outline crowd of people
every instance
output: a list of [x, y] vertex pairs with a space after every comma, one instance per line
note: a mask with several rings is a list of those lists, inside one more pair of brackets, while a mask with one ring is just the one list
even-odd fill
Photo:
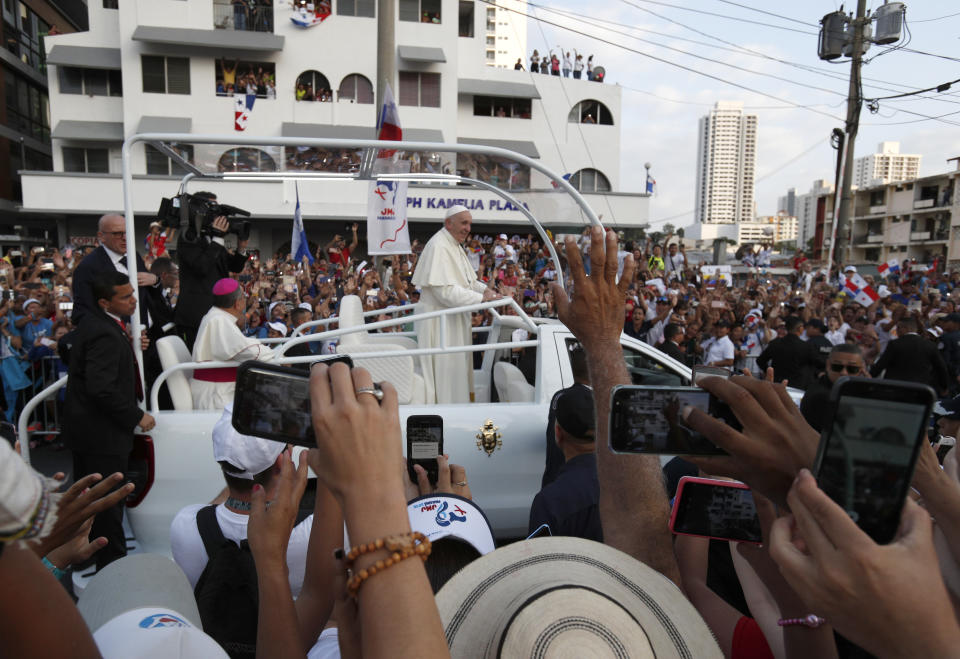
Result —
[[[547, 54], [541, 56], [535, 48], [530, 58], [529, 72], [534, 73], [539, 73], [570, 78], [580, 79], [584, 77], [591, 81], [603, 82], [605, 75], [604, 69], [595, 72], [596, 66], [593, 61], [593, 55], [588, 55], [586, 59], [573, 48], [573, 56], [570, 51], [559, 50], [559, 55], [551, 49]], [[525, 70], [522, 61], [519, 57], [514, 66], [514, 70]]]
[[[960, 633], [951, 598], [960, 550], [960, 478], [954, 450], [939, 463], [934, 447], [923, 441], [912, 484], [920, 501], [907, 500], [895, 540], [879, 545], [819, 488], [811, 473], [834, 382], [844, 375], [864, 375], [929, 384], [943, 399], [937, 408], [939, 434], [954, 437], [960, 426], [960, 353], [959, 273], [905, 266], [891, 276], [860, 274], [854, 266], [821, 271], [798, 251], [788, 276], [772, 276], [764, 264], [735, 273], [696, 265], [673, 235], [629, 241], [593, 228], [557, 241], [559, 269], [537, 236], [474, 233], [465, 207], [449, 208], [445, 228], [407, 254], [373, 260], [364, 256], [360, 226], [354, 222], [301, 258], [225, 246], [228, 223], [220, 217], [203, 234], [184, 237], [156, 223], [137, 252], [138, 303], [128, 277], [123, 217], [108, 214], [99, 221], [99, 248], [9, 250], [0, 265], [5, 356], [2, 374], [10, 412], [9, 376], [37, 377], [26, 348], [70, 352], [63, 432], [73, 455], [73, 485], [62, 495], [0, 441], [0, 577], [19, 598], [5, 598], [0, 617], [0, 650], [12, 656], [135, 656], [144, 647], [194, 648], [192, 656], [454, 656], [531, 654], [542, 634], [669, 656], [726, 657], [952, 656]], [[197, 408], [225, 409], [212, 431], [213, 457], [224, 475], [219, 497], [181, 509], [169, 531], [173, 557], [125, 556], [121, 517], [128, 436], [157, 422], [138, 407], [155, 376], [146, 357], [159, 336], [179, 335], [197, 360], [272, 359], [264, 338], [282, 339], [310, 320], [335, 320], [345, 297], [353, 294], [374, 323], [390, 308], [423, 301], [428, 309], [510, 297], [531, 317], [558, 318], [577, 338], [570, 357], [574, 385], [555, 393], [545, 423], [543, 488], [530, 503], [530, 535], [553, 534], [499, 547], [456, 455], [438, 457], [435, 481], [418, 465], [411, 480], [402, 451], [397, 391], [388, 381], [375, 385], [366, 369], [320, 363], [310, 367], [314, 446], [295, 460], [288, 444], [240, 434], [232, 425], [227, 372], [210, 373]], [[726, 368], [738, 375], [698, 383], [733, 410], [739, 429], [690, 406], [678, 411], [685, 424], [727, 452], [722, 458], [675, 459], [662, 468], [658, 456], [618, 455], [609, 449], [611, 390], [631, 382], [620, 343], [623, 334], [645, 342], [681, 363]], [[680, 474], [740, 479], [751, 487], [764, 539], [760, 546], [670, 534], [670, 505]], [[75, 605], [56, 581], [71, 566], [91, 561], [99, 568]], [[458, 395], [455, 370], [437, 356], [430, 367], [437, 400]], [[318, 478], [310, 516], [300, 519], [308, 466]], [[489, 311], [463, 318], [467, 342], [470, 327], [491, 322]], [[145, 351], [144, 383], [135, 366], [133, 340]], [[334, 340], [313, 343], [306, 354], [335, 352]], [[133, 338], [126, 321], [138, 315], [146, 332]], [[798, 411], [787, 385], [805, 392]], [[56, 618], [58, 635], [43, 623]]]
[[[216, 96], [233, 96], [237, 94], [255, 95], [259, 98], [276, 98], [276, 78], [272, 63], [267, 70], [263, 64], [246, 62], [224, 60], [216, 60]], [[298, 85], [297, 100], [301, 100]]]

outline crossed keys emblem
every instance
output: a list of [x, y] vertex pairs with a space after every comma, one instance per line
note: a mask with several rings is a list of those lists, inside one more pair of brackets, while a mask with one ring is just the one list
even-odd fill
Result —
[[496, 450], [502, 448], [501, 434], [498, 427], [494, 425], [493, 420], [487, 419], [484, 423], [480, 431], [476, 436], [478, 450], [485, 451], [489, 458]]

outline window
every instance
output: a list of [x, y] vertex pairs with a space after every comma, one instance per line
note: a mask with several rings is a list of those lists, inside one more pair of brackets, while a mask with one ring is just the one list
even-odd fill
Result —
[[459, 37], [463, 37], [470, 38], [474, 37], [474, 0], [459, 0], [459, 18], [458, 33]]
[[190, 62], [188, 58], [142, 55], [142, 70], [143, 92], [150, 93], [190, 94]]
[[58, 72], [60, 94], [80, 94], [110, 96], [122, 96], [122, 79], [120, 70], [90, 69], [60, 66]]
[[585, 100], [575, 105], [571, 110], [568, 117], [570, 123], [613, 125], [613, 121], [612, 114], [606, 106], [598, 101], [594, 100]]
[[46, 92], [8, 67], [4, 67], [3, 72], [5, 79], [6, 125], [24, 135], [31, 136], [40, 141], [46, 142], [50, 139], [49, 120], [49, 104]]
[[418, 22], [438, 24], [441, 23], [441, 0], [399, 0], [398, 18], [402, 21]]
[[343, 15], [361, 17], [375, 17], [375, 4], [374, 0], [337, 0], [337, 15]]
[[119, 0], [103, 0], [102, 4], [104, 9], [119, 9]]
[[590, 168], [586, 168], [580, 170], [573, 174], [569, 180], [570, 184], [580, 192], [609, 192], [611, 188], [609, 181], [603, 173], [595, 169]]
[[215, 61], [215, 75], [216, 95], [221, 96], [232, 96], [236, 93], [254, 94], [259, 98], [276, 98], [275, 64], [271, 62], [260, 62], [219, 59]]
[[365, 76], [358, 74], [352, 74], [345, 77], [341, 83], [338, 92], [338, 100], [354, 102], [360, 104], [370, 104], [374, 103], [374, 93], [372, 84]]
[[222, 155], [218, 163], [218, 172], [244, 172], [277, 171], [277, 165], [275, 161], [270, 155], [259, 149], [246, 147], [230, 149]]
[[399, 76], [399, 105], [427, 107], [440, 107], [440, 73], [410, 72], [400, 71]]
[[109, 173], [108, 156], [108, 149], [104, 148], [94, 148], [62, 147], [64, 171], [69, 172]]
[[295, 92], [296, 100], [301, 101], [310, 101], [333, 102], [333, 97], [332, 88], [327, 78], [322, 73], [313, 70], [309, 70], [300, 74], [296, 81]]
[[[146, 162], [146, 171], [148, 175], [160, 175], [164, 176], [171, 175], [182, 176], [186, 174], [187, 170], [181, 165], [170, 158], [150, 144], [145, 144]], [[173, 150], [180, 154], [183, 158], [189, 162], [193, 163], [193, 145], [175, 145], [170, 145]]]
[[474, 116], [486, 116], [531, 119], [531, 99], [501, 97], [474, 96]]
[[[273, 32], [274, 4], [271, 0], [213, 0], [213, 24], [216, 29], [230, 29], [240, 31]], [[283, 3], [287, 4], [293, 4], [295, 9], [308, 3], [304, 0], [300, 0], [295, 3]], [[313, 14], [312, 1], [309, 10]]]

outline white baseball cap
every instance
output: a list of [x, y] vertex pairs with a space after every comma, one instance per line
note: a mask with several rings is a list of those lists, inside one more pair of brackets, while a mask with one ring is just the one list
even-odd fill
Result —
[[131, 554], [103, 568], [88, 583], [77, 603], [78, 610], [90, 629], [104, 659], [135, 657], [139, 659], [157, 659], [224, 658], [228, 656], [216, 641], [203, 632], [199, 612], [190, 584], [182, 570], [169, 558], [155, 554]]
[[432, 543], [444, 537], [454, 537], [470, 543], [482, 556], [491, 552], [496, 548], [490, 524], [482, 510], [468, 499], [451, 494], [421, 496], [408, 502], [408, 513], [411, 529], [424, 534]]
[[271, 329], [285, 335], [287, 331], [287, 327], [284, 323], [277, 321], [266, 322], [266, 326]]
[[857, 271], [856, 267], [852, 265], [849, 265], [844, 268], [844, 272], [857, 272]]
[[241, 434], [232, 425], [233, 405], [231, 401], [225, 407], [222, 415], [215, 425], [212, 433], [214, 458], [216, 462], [224, 461], [235, 467], [238, 471], [224, 470], [227, 474], [234, 477], [253, 481], [254, 476], [267, 470], [287, 447], [284, 443]]
[[298, 305], [298, 308], [304, 310], [308, 311], [312, 311], [312, 308], [309, 302], [303, 302]]

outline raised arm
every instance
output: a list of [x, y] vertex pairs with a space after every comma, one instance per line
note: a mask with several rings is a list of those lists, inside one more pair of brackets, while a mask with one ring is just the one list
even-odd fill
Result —
[[609, 403], [612, 387], [630, 382], [620, 347], [624, 301], [635, 267], [631, 254], [625, 259], [623, 276], [617, 284], [617, 238], [614, 232], [603, 233], [599, 227], [594, 227], [591, 236], [591, 275], [586, 275], [579, 252], [572, 238], [566, 238], [565, 249], [574, 284], [572, 300], [557, 284], [552, 285], [560, 320], [572, 330], [586, 351], [596, 408], [598, 473], [600, 485], [599, 507], [605, 543], [635, 557], [679, 584], [680, 577], [668, 528], [669, 509], [659, 461], [656, 456], [614, 455], [609, 448]]

